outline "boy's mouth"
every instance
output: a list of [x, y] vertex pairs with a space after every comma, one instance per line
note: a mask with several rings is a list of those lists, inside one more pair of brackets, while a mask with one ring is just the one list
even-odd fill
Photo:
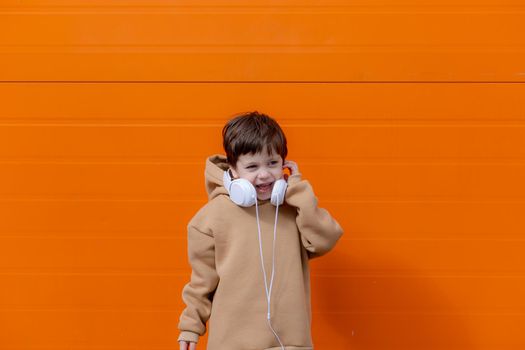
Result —
[[256, 185], [256, 187], [259, 191], [264, 192], [268, 191], [271, 187], [273, 183], [273, 182], [271, 183], [259, 185]]

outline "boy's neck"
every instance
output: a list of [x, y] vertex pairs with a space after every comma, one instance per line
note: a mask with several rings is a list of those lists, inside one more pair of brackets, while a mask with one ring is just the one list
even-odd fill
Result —
[[262, 200], [258, 199], [257, 200], [258, 205], [266, 204], [266, 203], [270, 202], [271, 199], [269, 198], [270, 199], [266, 199]]

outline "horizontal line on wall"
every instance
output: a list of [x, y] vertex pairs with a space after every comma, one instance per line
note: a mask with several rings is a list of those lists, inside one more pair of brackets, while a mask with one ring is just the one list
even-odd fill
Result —
[[227, 16], [258, 15], [290, 15], [294, 16], [307, 15], [394, 15], [476, 15], [521, 14], [525, 12], [523, 6], [474, 7], [458, 7], [454, 8], [446, 7], [408, 7], [403, 8], [373, 7], [337, 7], [330, 8], [325, 6], [314, 7], [310, 6], [300, 7], [277, 7], [273, 6], [263, 7], [203, 7], [190, 7], [186, 10], [182, 7], [93, 7], [45, 7], [29, 7], [25, 8], [15, 7], [10, 8], [0, 7], [0, 15], [96, 15], [174, 15], [218, 15]]
[[[515, 44], [479, 44], [469, 45], [468, 43], [452, 44], [441, 44], [419, 43], [409, 44], [405, 43], [389, 44], [293, 44], [289, 43], [275, 44], [265, 44], [261, 43], [257, 44], [234, 44], [230, 43], [216, 44], [208, 43], [192, 44], [188, 43], [182, 44], [149, 44], [145, 43], [129, 44], [118, 43], [100, 44], [89, 44], [85, 43], [77, 44], [72, 43], [60, 44], [39, 44], [35, 43], [15, 44], [7, 44], [0, 42], [0, 49], [7, 48], [62, 48], [66, 47], [81, 48], [178, 48], [200, 48], [209, 49], [252, 48], [276, 48], [297, 49], [306, 48], [310, 49], [315, 48], [319, 49], [336, 48], [377, 48], [412, 49], [415, 47], [427, 49], [463, 49], [461, 50], [475, 49], [479, 50], [496, 49], [525, 50], [525, 48], [521, 43]], [[519, 14], [521, 13], [509, 12], [509, 14]], [[334, 53], [330, 50], [329, 53]]]
[[0, 275], [7, 275], [11, 276], [15, 275], [34, 275], [36, 276], [41, 275], [64, 276], [174, 276], [187, 277], [189, 268], [187, 269], [180, 269], [180, 272], [156, 272], [152, 271], [144, 272], [48, 272], [44, 271], [36, 272], [28, 272], [0, 271]]
[[152, 2], [144, 1], [144, 4], [132, 4], [128, 2], [124, 2], [117, 4], [108, 2], [108, 5], [83, 4], [61, 5], [54, 5], [50, 4], [40, 5], [36, 4], [28, 5], [22, 3], [0, 6], [0, 10], [23, 9], [45, 9], [49, 8], [56, 9], [66, 9], [71, 8], [75, 9], [82, 8], [110, 8], [115, 9], [126, 8], [154, 8], [167, 9], [171, 8], [179, 10], [184, 8], [199, 9], [221, 9], [225, 8], [230, 9], [279, 9], [283, 8], [300, 9], [309, 9], [311, 8], [316, 10], [326, 8], [331, 10], [348, 9], [374, 9], [378, 8], [385, 9], [412, 9], [416, 8], [427, 9], [449, 8], [468, 9], [478, 9], [507, 8], [512, 9], [525, 7], [521, 5], [498, 4], [496, 0], [494, 4], [484, 5], [462, 5], [460, 2], [454, 5], [450, 4], [444, 6], [438, 1], [434, 4], [422, 4], [415, 1], [412, 4], [406, 3], [393, 6], [386, 6], [382, 4], [373, 5], [345, 4], [325, 4], [321, 5], [315, 4], [293, 5], [287, 4], [273, 4], [257, 5], [246, 3], [245, 5], [223, 4], [217, 4], [216, 0], [213, 5], [200, 4], [171, 4], [167, 5], [157, 4], [151, 5]]
[[438, 316], [445, 315], [453, 315], [476, 316], [518, 316], [525, 316], [525, 312], [483, 312], [465, 311], [461, 312], [455, 311], [451, 312], [433, 311], [415, 311], [402, 310], [398, 311], [330, 311], [316, 312], [312, 311], [313, 314], [337, 314], [360, 315], [434, 315]]
[[181, 311], [178, 309], [171, 309], [166, 308], [154, 309], [149, 308], [147, 309], [133, 309], [124, 307], [119, 309], [111, 308], [103, 308], [97, 307], [99, 308], [0, 308], [0, 312], [64, 312], [127, 312], [131, 312], [164, 313], [175, 313]]
[[310, 277], [320, 278], [318, 277], [337, 278], [349, 278], [384, 279], [434, 279], [438, 278], [449, 279], [520, 279], [525, 279], [525, 275], [498, 275], [476, 274], [463, 275], [463, 274], [388, 274], [384, 273], [376, 274], [373, 273], [369, 274], [343, 273], [321, 273], [311, 269]]
[[[36, 346], [29, 345], [29, 344], [21, 346], [14, 345], [4, 346], [1, 350], [142, 350], [145, 348], [144, 345], [134, 346], [118, 346], [114, 345], [108, 346], [93, 344], [93, 342], [89, 343], [94, 345], [83, 346], [75, 344], [74, 346], [68, 345], [64, 346], [59, 344], [51, 346], [40, 345]], [[149, 350], [174, 350], [174, 346], [159, 346], [151, 345], [151, 343], [147, 343], [146, 348]]]
[[[14, 197], [8, 198], [6, 195], [0, 194], [0, 202], [149, 202], [161, 202], [190, 203], [188, 202], [197, 203], [201, 203], [204, 201], [201, 199], [179, 199], [175, 198], [167, 199], [158, 198], [154, 199], [142, 198], [129, 199], [121, 198], [79, 198], [75, 195], [72, 195], [73, 198], [58, 198], [55, 195], [54, 198], [45, 198], [41, 197], [35, 198], [20, 198]], [[525, 200], [522, 202], [525, 203]]]
[[[187, 240], [187, 235], [186, 231], [182, 231], [176, 235], [174, 234], [167, 236], [107, 236], [102, 234], [98, 236], [80, 236], [74, 235], [74, 231], [68, 235], [48, 235], [44, 234], [36, 235], [0, 235], [0, 239], [24, 239], [35, 240], [33, 239], [41, 240], [53, 239], [82, 240], [121, 240], [119, 239], [128, 240]], [[185, 227], [187, 223], [185, 223], [180, 226]]]
[[0, 84], [25, 84], [30, 83], [41, 84], [127, 84], [131, 83], [136, 84], [222, 84], [309, 84], [470, 84], [474, 85], [487, 84], [524, 84], [525, 82], [513, 81], [489, 81], [475, 80], [471, 81], [463, 80], [450, 81], [442, 80], [435, 81], [429, 80], [420, 80], [398, 81], [394, 80], [386, 81], [377, 80], [369, 81], [349, 81], [341, 80], [335, 81], [315, 80], [311, 81], [305, 80], [300, 81], [288, 80], [278, 80], [252, 81], [248, 80], [242, 81], [229, 80], [231, 81], [215, 80], [211, 81], [201, 80], [184, 81], [176, 80], [0, 80]]
[[[418, 315], [441, 316], [525, 316], [525, 312], [519, 312], [515, 311], [511, 312], [501, 311], [495, 311], [491, 312], [487, 311], [484, 312], [480, 311], [418, 311], [412, 311], [405, 309], [406, 310], [392, 311], [372, 311], [374, 310], [366, 311], [318, 311], [312, 310], [312, 314], [324, 314], [331, 315], [329, 314], [352, 315]], [[456, 307], [451, 307], [452, 310]]]
[[525, 74], [524, 72], [524, 81], [487, 81], [481, 80], [477, 81], [473, 80], [469, 81], [451, 80], [441, 80], [437, 81], [425, 80], [397, 81], [383, 81], [379, 80], [369, 81], [352, 81], [348, 80], [344, 81], [317, 80], [313, 81], [276, 80], [256, 81], [224, 81], [218, 80], [214, 81], [198, 80], [187, 81], [165, 80], [91, 80], [87, 81], [79, 80], [55, 80], [51, 81], [47, 80], [0, 80], [0, 84], [25, 84], [32, 83], [59, 84], [63, 83], [74, 84], [132, 84], [195, 84], [278, 84], [353, 84], [525, 84]]
[[[26, 345], [20, 346], [14, 345], [12, 346], [3, 347], [2, 350], [140, 350], [144, 349], [144, 346], [114, 346], [94, 345], [84, 346], [78, 345], [70, 346], [63, 346], [59, 345], [53, 346], [36, 346]], [[147, 343], [147, 350], [174, 350], [174, 346], [157, 346], [149, 345], [152, 343]]]
[[[69, 345], [65, 346], [59, 344], [51, 346], [39, 346], [25, 345], [21, 346], [13, 345], [3, 347], [2, 350], [142, 350], [146, 347], [142, 346], [116, 346], [92, 345], [84, 346], [75, 344], [74, 346]], [[155, 346], [150, 344], [152, 343], [147, 343], [146, 348], [149, 350], [174, 350], [174, 346]]]
[[[220, 8], [250, 8], [248, 9], [257, 8], [291, 8], [295, 9], [302, 8], [312, 8], [316, 9], [323, 8], [335, 9], [356, 8], [389, 8], [383, 4], [371, 5], [365, 1], [362, 3], [367, 3], [367, 6], [356, 4], [325, 4], [319, 5], [314, 0], [312, 5], [305, 0], [306, 4], [297, 4], [295, 5], [283, 3], [279, 4], [263, 4], [265, 5], [247, 3], [242, 5], [236, 4], [228, 4], [228, 1], [223, 1], [223, 5], [218, 1], [210, 1], [210, 4], [196, 4], [189, 1], [185, 4], [177, 4], [173, 3], [168, 5], [159, 3], [151, 5], [156, 2], [144, 0], [142, 4], [133, 4], [129, 2], [123, 2], [117, 3], [108, 1], [107, 5], [85, 4], [53, 5], [53, 3], [41, 5], [35, 4], [29, 5], [22, 3], [0, 6], [0, 9], [24, 8], [35, 8], [39, 9], [44, 8], [129, 8], [173, 8], [177, 9], [186, 8], [207, 8], [211, 9]], [[454, 5], [450, 4], [443, 6], [441, 1], [436, 1], [435, 4], [422, 4], [416, 0], [411, 3], [409, 2], [389, 7], [392, 8], [408, 8], [418, 7], [427, 9], [443, 7], [452, 8], [510, 8], [520, 8], [524, 6], [520, 5], [507, 5], [501, 4], [496, 1], [492, 4], [484, 5], [464, 5], [458, 2]]]

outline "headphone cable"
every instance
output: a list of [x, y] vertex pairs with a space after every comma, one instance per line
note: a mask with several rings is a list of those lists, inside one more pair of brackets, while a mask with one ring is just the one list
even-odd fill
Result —
[[268, 291], [267, 280], [264, 264], [263, 257], [262, 245], [261, 240], [261, 234], [259, 221], [258, 208], [258, 203], [257, 198], [255, 199], [257, 220], [259, 242], [261, 262], [264, 278], [265, 287], [267, 302], [268, 309], [267, 310], [267, 321], [270, 328], [278, 340], [282, 350], [285, 350], [284, 346], [281, 341], [279, 337], [271, 325], [270, 320], [271, 314], [270, 307], [271, 295], [271, 291], [273, 284], [274, 275], [275, 267], [275, 250], [276, 232], [278, 213], [279, 202], [276, 206], [276, 211], [274, 227], [274, 234], [272, 254], [272, 270], [270, 286], [270, 291]]

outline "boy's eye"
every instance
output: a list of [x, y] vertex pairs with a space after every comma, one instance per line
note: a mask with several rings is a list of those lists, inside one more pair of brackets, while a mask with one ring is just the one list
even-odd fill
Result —
[[[251, 165], [246, 168], [250, 169], [249, 168], [257, 167], [255, 165]], [[276, 164], [279, 162], [277, 161], [271, 161], [272, 164]]]

